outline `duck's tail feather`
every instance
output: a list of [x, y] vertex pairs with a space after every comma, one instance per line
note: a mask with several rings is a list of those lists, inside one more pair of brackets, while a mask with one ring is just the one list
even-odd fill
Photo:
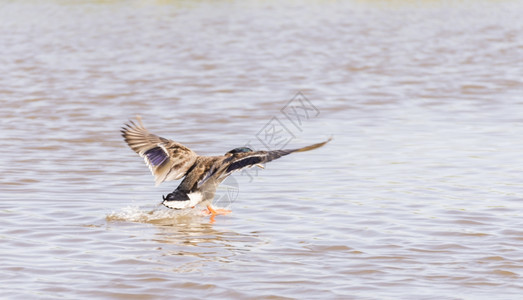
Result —
[[178, 190], [176, 190], [166, 196], [163, 196], [162, 204], [167, 207], [173, 209], [182, 209], [195, 206], [202, 201], [203, 198], [201, 192], [195, 192], [189, 193]]

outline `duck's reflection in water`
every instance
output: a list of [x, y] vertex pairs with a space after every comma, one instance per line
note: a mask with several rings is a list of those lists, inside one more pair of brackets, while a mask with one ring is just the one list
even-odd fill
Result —
[[153, 224], [156, 231], [147, 237], [160, 245], [155, 249], [161, 251], [162, 263], [171, 262], [167, 264], [172, 272], [190, 272], [197, 271], [205, 265], [216, 263], [227, 263], [237, 260], [238, 256], [250, 251], [261, 244], [266, 244], [254, 233], [239, 233], [221, 226], [210, 221], [208, 217], [202, 215], [199, 210], [179, 211], [156, 208], [151, 211], [138, 208], [128, 208], [119, 213], [114, 213], [106, 217], [107, 221], [133, 222]]

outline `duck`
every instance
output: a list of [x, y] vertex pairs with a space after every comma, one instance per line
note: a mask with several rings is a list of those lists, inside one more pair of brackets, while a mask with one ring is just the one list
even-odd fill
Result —
[[166, 207], [172, 209], [182, 209], [193, 208], [198, 205], [202, 205], [206, 207], [205, 213], [213, 219], [217, 215], [224, 215], [230, 213], [229, 209], [215, 208], [212, 204], [218, 185], [233, 173], [245, 168], [256, 167], [264, 168], [263, 164], [295, 152], [304, 152], [319, 148], [331, 141], [332, 137], [323, 142], [296, 149], [268, 150], [255, 151], [248, 147], [240, 147], [232, 149], [223, 155], [213, 156], [207, 156], [199, 155], [189, 148], [173, 140], [161, 137], [148, 131], [144, 125], [140, 116], [136, 116], [137, 122], [131, 120], [121, 128], [121, 133], [124, 140], [131, 149], [143, 158], [155, 179], [155, 185], [159, 186], [163, 182], [183, 179], [174, 191], [162, 197], [162, 204]]

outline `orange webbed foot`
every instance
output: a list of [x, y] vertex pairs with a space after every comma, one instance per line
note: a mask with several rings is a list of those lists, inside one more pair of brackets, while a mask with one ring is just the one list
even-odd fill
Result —
[[216, 214], [217, 215], [225, 215], [231, 213], [231, 210], [224, 209], [218, 208], [213, 208], [210, 204], [209, 206], [208, 204], [206, 212], [204, 209], [204, 213], [207, 215], [211, 215], [210, 216], [211, 223], [214, 223]]
[[213, 208], [210, 204], [209, 206], [208, 204], [207, 209], [211, 215], [225, 215], [231, 213], [231, 210], [224, 209], [218, 208]]

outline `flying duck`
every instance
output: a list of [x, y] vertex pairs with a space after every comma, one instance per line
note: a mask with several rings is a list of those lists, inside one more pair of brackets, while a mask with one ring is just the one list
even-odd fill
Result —
[[122, 136], [129, 147], [143, 158], [155, 178], [156, 186], [165, 181], [177, 180], [185, 177], [176, 189], [163, 198], [162, 204], [169, 208], [176, 209], [182, 209], [195, 206], [199, 204], [204, 204], [212, 218], [216, 215], [230, 213], [230, 210], [213, 208], [212, 202], [218, 185], [233, 172], [248, 167], [257, 166], [263, 168], [262, 164], [276, 159], [294, 152], [300, 152], [312, 150], [321, 147], [331, 140], [296, 149], [264, 151], [254, 151], [247, 147], [236, 148], [220, 156], [202, 156], [198, 155], [190, 149], [179, 143], [150, 133], [144, 126], [139, 116], [137, 116], [138, 124], [132, 121], [124, 125], [121, 130]]

